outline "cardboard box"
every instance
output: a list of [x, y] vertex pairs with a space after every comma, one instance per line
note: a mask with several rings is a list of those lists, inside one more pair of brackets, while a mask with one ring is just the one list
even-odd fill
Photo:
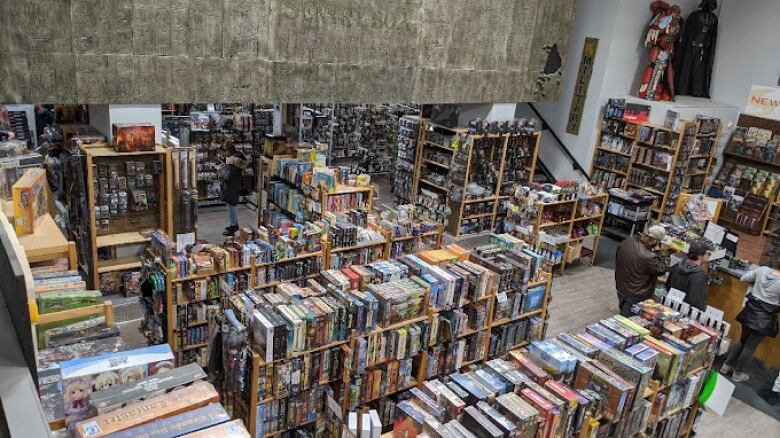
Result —
[[151, 376], [135, 381], [110, 387], [106, 389], [91, 393], [90, 402], [98, 415], [104, 414], [126, 406], [126, 405], [158, 396], [177, 388], [191, 384], [197, 381], [206, 379], [207, 375], [198, 364], [193, 363], [174, 369], [164, 373]]
[[132, 350], [102, 354], [92, 357], [74, 359], [61, 363], [62, 381], [65, 419], [67, 425], [86, 418], [90, 417], [90, 394], [117, 385], [143, 379], [144, 377], [170, 370], [174, 368], [174, 357], [170, 347], [166, 344]]
[[206, 429], [230, 421], [231, 418], [220, 404], [214, 403], [184, 413], [128, 429], [111, 435], [111, 438], [136, 438], [140, 437], [149, 438], [172, 438]]
[[219, 401], [219, 394], [211, 384], [206, 382], [198, 382], [190, 386], [139, 403], [133, 404], [109, 413], [78, 422], [75, 427], [74, 436], [81, 438], [100, 438], [160, 419], [180, 414]]
[[47, 186], [46, 171], [43, 169], [36, 168], [32, 169], [28, 169], [24, 174], [12, 187], [12, 197], [14, 212], [14, 222], [15, 230], [18, 235], [31, 234], [35, 232], [40, 217], [47, 213]]
[[155, 148], [155, 126], [152, 124], [113, 124], [112, 129], [115, 147], [117, 152], [126, 152], [153, 151]]
[[221, 424], [201, 431], [182, 436], [182, 438], [250, 438], [250, 435], [240, 420], [235, 420], [230, 422]]

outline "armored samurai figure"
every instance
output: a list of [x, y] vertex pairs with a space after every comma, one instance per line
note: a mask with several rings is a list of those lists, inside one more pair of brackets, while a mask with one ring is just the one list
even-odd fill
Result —
[[677, 38], [682, 30], [683, 20], [679, 6], [671, 6], [667, 3], [662, 1], [653, 1], [650, 6], [654, 16], [650, 23], [644, 46], [649, 47], [648, 58], [649, 64], [645, 68], [641, 77], [639, 92], [639, 97], [649, 100], [662, 100], [666, 101], [673, 100], [675, 94], [672, 58]]

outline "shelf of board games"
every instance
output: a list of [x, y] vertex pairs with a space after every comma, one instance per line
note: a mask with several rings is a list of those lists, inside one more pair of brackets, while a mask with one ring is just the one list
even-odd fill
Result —
[[603, 116], [596, 138], [591, 169], [591, 182], [604, 188], [641, 189], [658, 196], [652, 210], [658, 219], [672, 215], [679, 193], [701, 193], [712, 171], [716, 157], [718, 140], [723, 126], [719, 119], [699, 115], [696, 120], [680, 120], [677, 129], [643, 122], [625, 121], [621, 119]]
[[[544, 349], [537, 345], [538, 351], [559, 351], [564, 356], [571, 354], [576, 366], [570, 371], [562, 372], [555, 360], [544, 359], [545, 353], [532, 353], [531, 348], [518, 348], [507, 354], [507, 364], [495, 363], [483, 375], [488, 388], [488, 399], [503, 397], [513, 392], [539, 410], [539, 434], [549, 433], [569, 437], [586, 438], [600, 435], [635, 437], [662, 436], [686, 438], [693, 436], [693, 428], [702, 407], [697, 396], [708, 386], [719, 343], [724, 342], [725, 334], [711, 325], [669, 314], [667, 308], [621, 319], [619, 315], [598, 321], [579, 333], [564, 333], [540, 343], [546, 344]], [[390, 418], [391, 424], [383, 423], [384, 438], [402, 435], [409, 429], [402, 419], [417, 412], [432, 413], [431, 407], [422, 400], [411, 409]], [[460, 421], [448, 402], [433, 398], [436, 403], [456, 422]], [[615, 340], [622, 339], [625, 344], [621, 346], [603, 342], [614, 334], [607, 329], [612, 326], [621, 333]], [[626, 403], [591, 403], [593, 396], [593, 390], [606, 400], [627, 399]], [[515, 378], [507, 376], [492, 380], [490, 376], [504, 375], [500, 370], [517, 371], [525, 376]], [[577, 413], [573, 422], [565, 420], [567, 410]], [[471, 402], [458, 398], [468, 406], [485, 399], [473, 397]], [[673, 368], [665, 366], [660, 357], [678, 365]], [[597, 358], [585, 353], [582, 347], [591, 349], [597, 354]], [[561, 407], [557, 414], [548, 415], [542, 413], [548, 410], [559, 410], [555, 406]], [[488, 406], [497, 406], [491, 401], [487, 401]], [[684, 336], [687, 342], [683, 343], [679, 336]], [[626, 342], [626, 333], [632, 340]], [[425, 386], [429, 393], [432, 386]], [[530, 386], [531, 393], [524, 392]], [[595, 348], [594, 343], [603, 345]]]
[[[447, 232], [457, 237], [486, 232], [493, 229], [500, 205], [500, 197], [511, 194], [514, 185], [533, 181], [541, 137], [540, 131], [497, 134], [470, 135], [468, 128], [458, 127], [450, 128], [422, 118], [418, 137], [412, 191], [417, 196], [422, 187], [438, 194], [442, 204], [447, 204], [452, 212], [445, 226]], [[491, 193], [483, 193], [479, 196], [466, 195], [470, 183], [474, 183], [480, 170], [483, 177], [493, 177]], [[479, 151], [475, 153], [476, 145], [482, 146]], [[464, 227], [472, 227], [465, 233]]]
[[106, 146], [81, 145], [85, 159], [87, 196], [89, 216], [87, 220], [89, 224], [90, 246], [87, 250], [91, 256], [86, 266], [82, 266], [86, 272], [91, 287], [99, 288], [101, 274], [113, 275], [129, 270], [137, 270], [142, 266], [139, 257], [120, 254], [130, 247], [147, 245], [149, 232], [160, 229], [171, 236], [173, 231], [173, 210], [172, 167], [170, 150], [157, 145], [153, 151], [123, 153]]
[[[602, 230], [609, 200], [608, 192], [587, 195], [573, 196], [569, 199], [552, 202], [534, 201], [526, 197], [516, 196], [512, 198], [513, 206], [507, 209], [507, 223], [510, 228], [507, 231], [525, 241], [536, 250], [542, 253], [549, 262], [563, 273], [567, 266], [583, 258], [590, 258], [592, 267], [600, 243]], [[559, 261], [552, 254], [558, 249], [563, 250]]]
[[717, 223], [753, 235], [766, 235], [772, 237], [778, 232], [777, 210], [780, 181], [780, 160], [777, 155], [776, 144], [780, 139], [780, 122], [753, 116], [741, 114], [723, 153], [723, 163], [718, 174], [714, 179], [707, 194], [712, 197], [724, 198], [724, 205]]
[[[369, 404], [419, 385], [426, 380], [427, 364], [430, 349], [446, 341], [432, 337], [425, 348], [421, 348], [415, 355], [403, 357], [403, 360], [411, 359], [414, 365], [412, 375], [402, 385], [400, 377], [396, 388], [369, 398], [359, 400], [357, 406], [350, 405], [350, 383], [356, 377], [362, 380], [367, 374], [358, 372], [353, 357], [357, 349], [358, 340], [372, 338], [394, 330], [400, 330], [422, 322], [432, 323], [443, 312], [448, 312], [451, 308], [435, 308], [429, 303], [430, 295], [426, 292], [421, 316], [406, 319], [384, 327], [378, 325], [375, 329], [360, 333], [353, 329], [347, 338], [271, 361], [264, 360], [261, 352], [250, 349], [249, 355], [248, 380], [244, 391], [234, 396], [234, 413], [243, 420], [250, 431], [256, 431], [258, 426], [258, 405], [275, 402], [288, 396], [260, 395], [259, 382], [274, 376], [274, 367], [287, 365], [290, 361], [300, 359], [307, 362], [312, 354], [331, 349], [338, 349], [343, 355], [345, 365], [341, 374], [330, 376], [319, 384], [340, 385], [343, 399], [336, 402], [344, 413], [356, 409], [364, 408]], [[492, 331], [510, 322], [538, 317], [545, 321], [547, 314], [547, 308], [551, 284], [551, 274], [541, 273], [542, 277], [535, 281], [530, 281], [514, 292], [519, 293], [527, 288], [544, 287], [544, 295], [538, 309], [510, 318], [494, 319], [495, 301], [512, 290], [499, 291], [497, 285], [484, 290], [485, 294], [472, 301], [468, 300], [452, 304], [452, 309], [463, 309], [471, 305], [483, 305], [486, 312], [486, 318], [483, 327], [467, 327], [459, 335], [453, 335], [452, 343], [478, 336], [483, 338], [483, 349], [478, 355], [470, 360], [463, 359], [458, 369], [505, 355], [505, 351], [489, 356], [488, 340]], [[233, 307], [240, 320], [249, 327], [251, 317], [246, 314], [253, 310]], [[396, 360], [395, 358], [385, 358], [365, 365], [366, 371]], [[528, 342], [522, 342], [512, 348], [519, 348]], [[446, 267], [450, 263], [442, 262], [439, 266]], [[265, 436], [272, 436], [278, 432], [266, 433]]]
[[[159, 259], [155, 262], [156, 271], [162, 273], [165, 278], [162, 308], [155, 316], [163, 319], [163, 338], [150, 337], [150, 343], [169, 343], [176, 354], [185, 351], [204, 349], [207, 345], [201, 342], [185, 343], [182, 334], [195, 327], [211, 324], [211, 317], [199, 318], [194, 322], [179, 324], [178, 317], [184, 315], [185, 321], [189, 321], [189, 304], [215, 305], [221, 312], [228, 297], [237, 291], [227, 289], [245, 284], [243, 289], [268, 290], [287, 282], [302, 282], [317, 276], [316, 272], [283, 280], [261, 280], [268, 272], [276, 267], [307, 259], [319, 258], [323, 264], [327, 258], [327, 242], [323, 240], [321, 250], [269, 262], [258, 263], [254, 257], [250, 258], [250, 264], [246, 266], [228, 266], [223, 270], [209, 268], [196, 271], [192, 268], [188, 276], [178, 276], [174, 267], [167, 266]], [[208, 290], [197, 299], [188, 299], [180, 293], [191, 284], [197, 292], [198, 288]], [[232, 282], [227, 282], [228, 276], [232, 276]], [[188, 361], [180, 358], [180, 364]], [[178, 312], [181, 308], [185, 309], [184, 313]], [[264, 270], [261, 276], [260, 270]]]
[[[260, 157], [258, 167], [258, 186], [263, 188], [259, 195], [257, 213], [258, 223], [270, 223], [271, 219], [269, 215], [270, 211], [277, 211], [297, 221], [315, 220], [320, 218], [324, 213], [341, 211], [333, 206], [339, 202], [329, 202], [329, 200], [340, 196], [355, 195], [361, 204], [359, 208], [369, 212], [373, 209], [374, 186], [370, 184], [363, 186], [351, 186], [340, 184], [330, 188], [324, 186], [316, 187], [309, 184], [299, 184], [277, 175], [274, 167], [276, 159], [285, 158], [292, 158], [291, 154], [264, 156]], [[272, 181], [285, 184], [302, 195], [310, 207], [306, 210], [292, 211], [289, 205], [281, 205], [274, 201], [269, 193], [269, 184]], [[278, 152], [278, 149], [271, 149], [270, 152]], [[290, 145], [287, 150], [291, 150], [294, 145]]]

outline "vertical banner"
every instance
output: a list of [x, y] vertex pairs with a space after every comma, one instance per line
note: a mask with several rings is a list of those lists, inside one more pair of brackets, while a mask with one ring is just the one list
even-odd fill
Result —
[[566, 131], [571, 134], [578, 135], [582, 118], [594, 64], [599, 40], [596, 38], [586, 38], [584, 43], [582, 55], [574, 90]]

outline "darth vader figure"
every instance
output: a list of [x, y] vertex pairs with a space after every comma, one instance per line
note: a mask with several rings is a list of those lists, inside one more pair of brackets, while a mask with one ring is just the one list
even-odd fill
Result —
[[692, 12], [686, 21], [682, 36], [678, 43], [674, 58], [674, 64], [676, 91], [678, 95], [686, 95], [710, 98], [710, 86], [716, 43], [718, 18], [713, 12], [717, 7], [717, 0], [703, 0], [699, 6], [699, 10]]

